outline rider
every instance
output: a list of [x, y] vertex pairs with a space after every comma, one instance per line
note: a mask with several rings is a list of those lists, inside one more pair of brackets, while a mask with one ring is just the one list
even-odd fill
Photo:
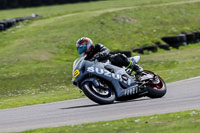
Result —
[[119, 67], [123, 67], [123, 66], [132, 70], [128, 73], [131, 74], [133, 70], [134, 71], [137, 73], [141, 73], [139, 72], [143, 71], [143, 68], [141, 67], [133, 61], [129, 60], [124, 54], [120, 54], [120, 53], [112, 55], [110, 54], [110, 50], [108, 49], [103, 45], [98, 43], [99, 44], [94, 45], [91, 39], [87, 37], [82, 37], [77, 41], [76, 46], [78, 52], [81, 57], [86, 56], [85, 59], [86, 60], [91, 60], [91, 61], [96, 59], [101, 62], [102, 61], [106, 59], [109, 59], [111, 63], [112, 64]]

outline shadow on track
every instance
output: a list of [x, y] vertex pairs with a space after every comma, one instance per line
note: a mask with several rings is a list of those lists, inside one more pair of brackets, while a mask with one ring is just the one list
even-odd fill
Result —
[[[63, 108], [59, 108], [62, 109], [72, 109], [81, 108], [85, 108], [97, 106], [107, 106], [111, 104], [99, 105], [101, 104], [89, 104], [91, 105], [87, 105], [75, 106]], [[120, 104], [124, 103], [131, 102], [143, 101], [150, 100], [150, 98], [146, 99], [136, 99], [125, 101], [117, 101], [112, 104]]]

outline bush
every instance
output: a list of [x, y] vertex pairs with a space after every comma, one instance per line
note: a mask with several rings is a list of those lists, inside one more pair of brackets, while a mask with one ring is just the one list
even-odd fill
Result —
[[7, 0], [7, 8], [16, 8], [20, 6], [18, 3], [19, 0]]
[[0, 9], [5, 9], [7, 6], [7, 0], [0, 0]]
[[0, 9], [12, 8], [27, 7], [31, 7], [45, 5], [61, 4], [68, 3], [73, 3], [82, 2], [95, 1], [99, 1], [97, 0], [0, 0]]

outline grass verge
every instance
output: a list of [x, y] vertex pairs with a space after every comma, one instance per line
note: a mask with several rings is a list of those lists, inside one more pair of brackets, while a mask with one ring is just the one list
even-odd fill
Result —
[[71, 126], [66, 126], [54, 128], [48, 128], [32, 130], [21, 132], [22, 133], [74, 133], [80, 133], [78, 132], [85, 133], [103, 133], [107, 132], [112, 133], [117, 133], [121, 132], [126, 133], [161, 133], [159, 132], [166, 133], [199, 133], [200, 127], [200, 110], [194, 110], [190, 111], [181, 112], [165, 114], [158, 115], [154, 115], [141, 117], [137, 117], [118, 120], [101, 122], [90, 123], [86, 124], [82, 124]]
[[[173, 49], [170, 51], [161, 51], [157, 53], [149, 53], [145, 55], [141, 55], [141, 63], [140, 63], [146, 70], [150, 70], [155, 72], [163, 77], [163, 79], [167, 82], [171, 82], [175, 81], [189, 78], [197, 76], [199, 76], [200, 70], [200, 54], [199, 56], [200, 50], [200, 44], [195, 44], [197, 45], [190, 45], [186, 47], [181, 47], [180, 50]], [[0, 98], [0, 107], [1, 109], [21, 106], [37, 104], [65, 100], [86, 97], [83, 95], [84, 94], [79, 92], [79, 90], [71, 85], [66, 86], [62, 86], [60, 85], [52, 89], [49, 88], [50, 85], [46, 84], [47, 85], [41, 85], [41, 89], [34, 89], [24, 90], [21, 92], [9, 92], [4, 94], [9, 96], [4, 96]], [[23, 92], [25, 94], [20, 94]]]
[[81, 3], [71, 4], [66, 4], [50, 6], [36, 7], [29, 8], [13, 9], [1, 10], [0, 13], [0, 21], [1, 19], [17, 17], [27, 16], [33, 13], [37, 13], [42, 16], [47, 17], [52, 17], [65, 15], [75, 13], [79, 13], [83, 12], [100, 10], [104, 10], [112, 8], [117, 8], [135, 6], [144, 5], [157, 4], [164, 3], [168, 3], [176, 1], [187, 1], [185, 0], [167, 0], [169, 1], [163, 0], [150, 0], [152, 1], [146, 0], [135, 1], [129, 0], [122, 0], [124, 1], [118, 0], [102, 0], [104, 1], [90, 2]]

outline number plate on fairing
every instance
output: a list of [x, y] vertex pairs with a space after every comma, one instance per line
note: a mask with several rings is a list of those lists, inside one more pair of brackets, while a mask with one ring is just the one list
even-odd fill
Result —
[[77, 69], [75, 70], [73, 75], [74, 79], [80, 74], [80, 71]]

